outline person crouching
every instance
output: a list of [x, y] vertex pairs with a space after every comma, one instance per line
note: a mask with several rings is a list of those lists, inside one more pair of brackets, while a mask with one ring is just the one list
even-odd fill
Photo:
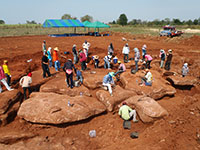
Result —
[[103, 81], [103, 86], [106, 86], [107, 87], [109, 92], [111, 96], [113, 96], [112, 91], [112, 85], [114, 85], [114, 81], [113, 78], [115, 73], [113, 72], [112, 72], [108, 73], [108, 74], [104, 76]]

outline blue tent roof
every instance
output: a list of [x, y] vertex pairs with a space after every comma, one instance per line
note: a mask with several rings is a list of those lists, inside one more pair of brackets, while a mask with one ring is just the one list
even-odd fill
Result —
[[78, 20], [63, 19], [49, 19], [45, 20], [45, 22], [43, 23], [43, 27], [84, 27], [84, 25]]

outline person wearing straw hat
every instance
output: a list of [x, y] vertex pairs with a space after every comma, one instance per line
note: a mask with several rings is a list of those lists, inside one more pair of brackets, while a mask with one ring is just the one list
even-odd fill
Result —
[[87, 58], [85, 54], [82, 50], [81, 48], [79, 51], [80, 60], [81, 64], [81, 70], [83, 71], [87, 69], [86, 62]]
[[59, 51], [58, 47], [55, 47], [53, 52], [53, 56], [54, 66], [56, 71], [59, 71], [60, 67], [60, 63], [58, 59], [58, 51]]
[[12, 91], [14, 89], [11, 89], [11, 88], [7, 83], [5, 79], [6, 78], [2, 67], [0, 65], [0, 93], [2, 93], [1, 82], [4, 84], [8, 91]]
[[112, 91], [112, 85], [114, 85], [114, 81], [113, 76], [114, 78], [115, 74], [114, 72], [109, 72], [108, 74], [104, 76], [103, 81], [103, 86], [107, 87], [109, 92], [111, 96], [113, 96]]
[[31, 92], [30, 84], [32, 83], [32, 74], [30, 71], [27, 76], [23, 76], [20, 80], [19, 83], [22, 87], [24, 92], [24, 98], [26, 101], [27, 97], [26, 92], [28, 88], [29, 96]]
[[75, 64], [73, 64], [71, 59], [67, 59], [69, 60], [64, 64], [63, 70], [66, 74], [66, 78], [67, 86], [70, 87], [71, 87], [71, 90], [74, 86], [73, 81], [73, 70], [72, 70], [73, 68], [76, 74], [76, 69], [74, 65]]
[[170, 68], [173, 55], [172, 54], [172, 50], [170, 49], [168, 50], [167, 59], [165, 63], [165, 70], [168, 70], [169, 72]]
[[145, 76], [143, 77], [141, 77], [141, 83], [139, 83], [141, 87], [142, 86], [144, 85], [148, 86], [152, 86], [153, 77], [149, 69], [145, 69]]
[[11, 74], [8, 66], [8, 61], [6, 60], [4, 60], [3, 68], [5, 76], [6, 76], [7, 80], [7, 83], [10, 87], [11, 83], [10, 85], [11, 78]]
[[74, 44], [72, 49], [72, 53], [74, 57], [74, 64], [78, 63], [78, 58], [77, 54], [76, 45]]
[[182, 68], [182, 77], [185, 77], [188, 73], [189, 72], [188, 63], [184, 63], [183, 67]]
[[[118, 82], [120, 79], [120, 74], [126, 71], [126, 68], [124, 64], [122, 63], [120, 62], [122, 61], [118, 61], [119, 66], [118, 69], [118, 70], [115, 74], [115, 75], [117, 79]], [[118, 78], [117, 76], [118, 74]]]

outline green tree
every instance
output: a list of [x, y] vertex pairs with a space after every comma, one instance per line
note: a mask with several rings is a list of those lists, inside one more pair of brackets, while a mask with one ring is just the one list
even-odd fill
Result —
[[169, 25], [171, 23], [170, 18], [165, 18], [164, 21], [165, 24]]
[[5, 21], [4, 20], [0, 20], [0, 24], [5, 24]]
[[33, 21], [28, 21], [27, 19], [26, 24], [37, 24], [36, 21], [32, 20]]
[[198, 19], [195, 19], [193, 22], [194, 25], [198, 25], [199, 21], [198, 23]]
[[181, 25], [183, 23], [178, 19], [173, 19], [173, 24], [177, 25]]
[[88, 15], [84, 15], [86, 16], [81, 17], [81, 22], [87, 21], [92, 22], [93, 21], [93, 17]]
[[123, 25], [121, 26], [127, 25], [128, 20], [125, 14], [121, 14], [117, 22], [118, 24]]
[[72, 19], [72, 16], [69, 14], [65, 14], [60, 18], [63, 19]]

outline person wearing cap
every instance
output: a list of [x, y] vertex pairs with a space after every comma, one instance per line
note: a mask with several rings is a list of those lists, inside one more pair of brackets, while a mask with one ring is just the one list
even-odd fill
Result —
[[140, 59], [140, 53], [138, 48], [134, 48], [134, 52], [135, 52], [134, 56], [135, 66], [135, 70], [137, 73], [138, 69], [138, 63]]
[[2, 89], [1, 84], [2, 82], [4, 84], [8, 91], [12, 91], [13, 90], [7, 83], [5, 79], [6, 78], [2, 67], [0, 65], [0, 93], [2, 93]]
[[185, 77], [188, 73], [189, 72], [188, 63], [184, 63], [183, 67], [182, 68], [182, 77]]
[[85, 41], [82, 45], [83, 49], [87, 50], [86, 51], [86, 57], [88, 57], [89, 48], [91, 45], [89, 42], [88, 43], [86, 39]]
[[164, 68], [163, 67], [165, 59], [165, 52], [162, 48], [160, 51], [160, 53], [159, 57], [161, 58], [160, 67], [160, 68]]
[[87, 69], [87, 67], [86, 62], [87, 58], [85, 54], [82, 50], [81, 48], [79, 51], [80, 60], [81, 64], [81, 70], [83, 71]]
[[103, 86], [107, 87], [109, 92], [111, 96], [113, 96], [112, 91], [112, 85], [114, 85], [114, 79], [113, 78], [115, 73], [113, 72], [112, 72], [108, 73], [108, 74], [104, 76], [103, 81]]
[[144, 44], [142, 48], [142, 52], [143, 62], [145, 60], [146, 50], [147, 46]]
[[46, 48], [46, 41], [44, 40], [42, 44], [42, 46], [43, 56], [45, 54], [47, 49]]
[[114, 51], [113, 44], [111, 42], [110, 45], [108, 47], [108, 51], [109, 55], [113, 56]]
[[143, 77], [141, 77], [141, 81], [140, 85], [143, 86], [144, 85], [148, 86], [152, 86], [152, 83], [153, 77], [150, 71], [148, 70], [150, 69], [145, 69], [145, 76]]
[[46, 74], [47, 74], [49, 78], [51, 76], [48, 65], [48, 59], [47, 54], [46, 52], [44, 56], [43, 54], [42, 60], [42, 64], [43, 74], [43, 78], [46, 78]]
[[111, 64], [110, 66], [112, 59], [112, 57], [109, 53], [108, 55], [104, 57], [104, 68], [107, 69], [105, 68], [111, 69]]
[[53, 56], [54, 66], [56, 71], [59, 71], [60, 67], [60, 63], [58, 57], [58, 51], [59, 51], [58, 47], [55, 47], [53, 52]]
[[26, 101], [27, 97], [26, 92], [28, 88], [28, 92], [30, 96], [31, 90], [30, 85], [32, 82], [32, 74], [30, 71], [27, 76], [24, 76], [20, 79], [19, 84], [22, 86], [24, 94], [24, 98]]
[[[118, 61], [119, 66], [118, 69], [118, 70], [115, 74], [116, 77], [119, 82], [120, 79], [120, 74], [126, 71], [126, 68], [124, 64], [122, 63], [120, 62], [122, 61]], [[117, 76], [118, 74], [118, 78]]]
[[150, 69], [151, 68], [150, 64], [153, 58], [148, 54], [145, 55], [146, 61], [146, 68]]
[[170, 68], [173, 55], [172, 54], [172, 50], [170, 49], [168, 50], [167, 59], [165, 63], [165, 70], [168, 70], [169, 72]]
[[72, 53], [74, 57], [74, 64], [78, 63], [78, 58], [77, 54], [76, 45], [74, 44], [72, 49]]
[[129, 57], [130, 49], [128, 45], [128, 44], [127, 42], [123, 48], [122, 53], [124, 56], [124, 63], [130, 62], [129, 61]]
[[74, 65], [75, 64], [73, 64], [71, 59], [67, 59], [69, 60], [64, 64], [63, 70], [66, 74], [66, 78], [67, 86], [70, 87], [71, 87], [71, 89], [74, 87], [73, 82], [73, 70], [72, 70], [73, 68], [76, 74], [76, 69]]
[[52, 65], [52, 61], [51, 50], [53, 48], [49, 47], [47, 53], [48, 57], [47, 55], [49, 62], [49, 66], [51, 69]]
[[118, 108], [119, 106], [119, 112], [118, 113], [120, 117], [124, 120], [128, 121], [133, 120], [134, 123], [137, 123], [139, 121], [136, 119], [137, 113], [136, 115], [136, 110], [132, 109], [128, 106], [126, 102], [123, 102], [121, 106], [119, 104]]
[[99, 56], [97, 55], [95, 55], [93, 56], [94, 66], [96, 68], [100, 67], [98, 66], [99, 62]]
[[8, 61], [6, 60], [4, 60], [3, 68], [5, 76], [6, 76], [7, 80], [7, 83], [10, 87], [11, 83], [10, 85], [11, 77], [10, 70], [8, 66]]

